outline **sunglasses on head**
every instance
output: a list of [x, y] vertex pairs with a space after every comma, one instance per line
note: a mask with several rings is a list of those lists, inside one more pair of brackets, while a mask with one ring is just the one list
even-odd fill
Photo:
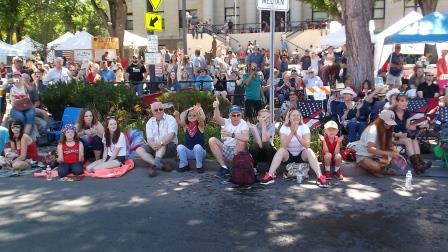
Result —
[[106, 119], [116, 119], [116, 116], [112, 115], [108, 116], [107, 115]]
[[230, 116], [235, 118], [236, 117], [240, 117], [242, 115], [240, 114], [233, 114]]

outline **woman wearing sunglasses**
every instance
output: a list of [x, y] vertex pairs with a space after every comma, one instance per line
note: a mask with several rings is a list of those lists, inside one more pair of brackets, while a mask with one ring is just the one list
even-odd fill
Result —
[[38, 161], [38, 153], [36, 144], [29, 135], [24, 133], [24, 124], [20, 121], [14, 120], [10, 123], [9, 130], [9, 137], [11, 149], [5, 153], [5, 156], [13, 159], [12, 164], [12, 168], [18, 170], [24, 170], [30, 167], [30, 163], [26, 160], [32, 159], [34, 161]]

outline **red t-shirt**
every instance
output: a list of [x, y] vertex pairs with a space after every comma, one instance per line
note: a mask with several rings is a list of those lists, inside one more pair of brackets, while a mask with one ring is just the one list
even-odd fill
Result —
[[66, 144], [66, 143], [62, 145], [63, 157], [64, 163], [71, 164], [79, 162], [79, 142], [76, 142], [75, 145], [71, 146], [71, 147]]
[[337, 146], [338, 140], [338, 136], [335, 136], [333, 142], [331, 143], [327, 135], [326, 135], [324, 139], [325, 142], [327, 146], [328, 150], [328, 152], [332, 154], [333, 155], [334, 155], [336, 146]]
[[[39, 158], [38, 153], [37, 146], [35, 142], [32, 142], [29, 146], [28, 144], [27, 153], [27, 158], [30, 158], [35, 161], [38, 161]], [[21, 151], [21, 149], [17, 149], [18, 155], [20, 155]]]
[[437, 71], [437, 77], [438, 79], [441, 74], [448, 74], [448, 68], [447, 63], [444, 57], [443, 57], [439, 59], [437, 65], [437, 69], [441, 69], [441, 71]]

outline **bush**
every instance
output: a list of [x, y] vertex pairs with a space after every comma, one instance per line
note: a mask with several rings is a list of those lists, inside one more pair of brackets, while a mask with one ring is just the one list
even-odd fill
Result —
[[[200, 103], [208, 120], [213, 117], [213, 102], [216, 99], [214, 95], [208, 92], [199, 91], [193, 90], [186, 90], [181, 92], [171, 93], [166, 93], [159, 97], [158, 100], [163, 103], [169, 102], [173, 103], [174, 109], [181, 112], [189, 108], [197, 103]], [[227, 117], [229, 106], [230, 108], [230, 102], [222, 97], [219, 97], [221, 114], [223, 117]]]
[[112, 113], [116, 116], [119, 123], [123, 128], [135, 128], [140, 130], [144, 130], [144, 124], [146, 120], [146, 110], [147, 106], [143, 104], [140, 98], [136, 96], [131, 88], [125, 85], [120, 85], [116, 86], [102, 82], [96, 83], [92, 85], [87, 85], [79, 81], [74, 81], [66, 84], [62, 82], [49, 86], [49, 90], [41, 95], [41, 100], [47, 107], [55, 120], [60, 120], [66, 106], [71, 106], [92, 109], [98, 116], [100, 121], [104, 122], [108, 114]]

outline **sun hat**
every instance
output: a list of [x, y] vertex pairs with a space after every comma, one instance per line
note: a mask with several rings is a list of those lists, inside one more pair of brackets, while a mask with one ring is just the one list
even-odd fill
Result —
[[332, 128], [337, 129], [339, 129], [339, 128], [336, 122], [331, 120], [332, 121], [328, 121], [326, 124], [325, 122], [324, 129]]
[[62, 133], [64, 133], [69, 130], [72, 130], [76, 132], [76, 128], [75, 125], [71, 124], [67, 124], [63, 126], [61, 130]]
[[344, 88], [341, 92], [340, 91], [341, 95], [348, 94], [352, 95], [353, 98], [357, 97], [357, 94], [349, 87]]
[[229, 110], [229, 113], [241, 113], [241, 109], [240, 107], [236, 105], [232, 105]]
[[383, 109], [379, 115], [380, 120], [381, 119], [387, 124], [393, 126], [398, 124], [395, 121], [395, 116], [393, 111], [386, 109]]
[[389, 90], [386, 94], [386, 98], [389, 102], [390, 101], [392, 96], [400, 93], [400, 90], [396, 88]]
[[343, 91], [341, 90], [345, 89], [345, 84], [343, 83], [336, 83], [335, 88], [334, 87], [333, 91]]

